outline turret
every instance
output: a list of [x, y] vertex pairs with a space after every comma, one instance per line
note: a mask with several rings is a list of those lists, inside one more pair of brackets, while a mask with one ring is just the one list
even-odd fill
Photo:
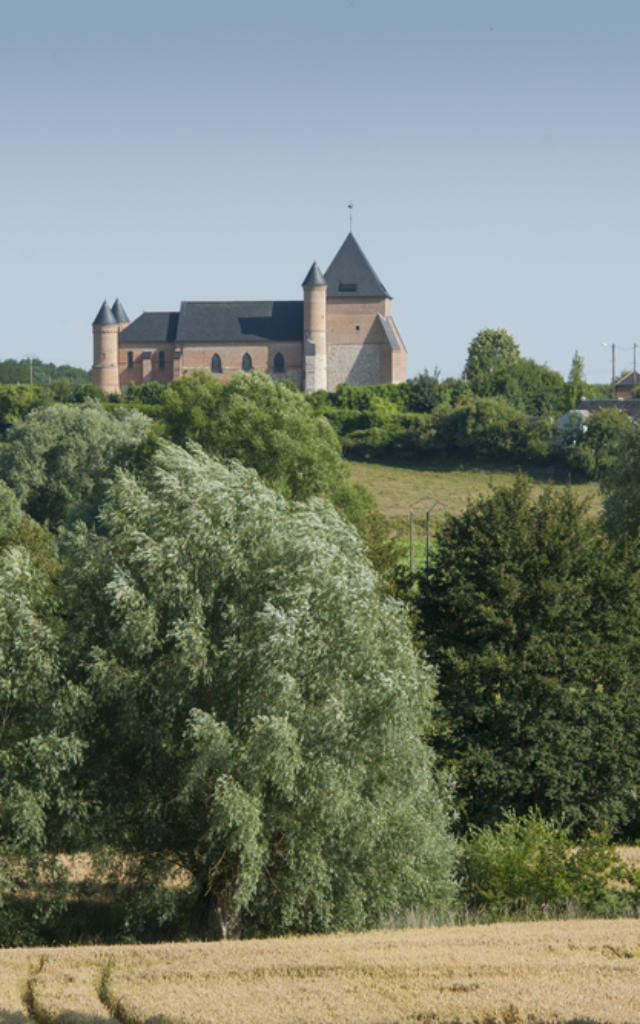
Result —
[[326, 328], [326, 305], [327, 285], [318, 264], [314, 262], [303, 283], [304, 297], [304, 349], [305, 375], [304, 390], [307, 394], [327, 389], [327, 351]]
[[118, 297], [111, 308], [111, 311], [118, 325], [119, 331], [129, 325], [130, 321], [128, 316]]
[[120, 393], [118, 358], [118, 339], [120, 324], [105, 299], [93, 323], [93, 343], [94, 357], [92, 373], [92, 382], [107, 393]]

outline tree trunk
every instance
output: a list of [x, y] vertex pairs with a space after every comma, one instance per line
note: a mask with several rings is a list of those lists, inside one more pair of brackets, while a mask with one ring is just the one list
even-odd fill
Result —
[[205, 941], [215, 941], [227, 939], [227, 925], [222, 909], [219, 905], [216, 893], [207, 890], [207, 886], [202, 886], [199, 892], [191, 912], [190, 933]]

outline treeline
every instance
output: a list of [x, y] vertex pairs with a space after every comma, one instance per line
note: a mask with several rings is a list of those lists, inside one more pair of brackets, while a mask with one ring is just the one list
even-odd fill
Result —
[[0, 360], [0, 384], [11, 384], [15, 383], [32, 384], [43, 386], [55, 384], [60, 393], [69, 390], [69, 386], [87, 384], [90, 380], [90, 372], [67, 364], [59, 365], [50, 362], [46, 363], [36, 357], [18, 360], [12, 359]]
[[[393, 579], [393, 552], [371, 495], [351, 483], [335, 430], [296, 389], [257, 374], [237, 375], [226, 386], [204, 373], [132, 393], [131, 402], [86, 400], [38, 407], [6, 429], [0, 471], [0, 942], [246, 935], [369, 927], [419, 911], [433, 921], [462, 914], [635, 913], [640, 879], [617, 859], [609, 839], [634, 840], [639, 834], [640, 648], [640, 430], [630, 424], [604, 471], [605, 515], [600, 521], [564, 490], [534, 495], [524, 478], [445, 520], [433, 562], [408, 588]], [[93, 893], [72, 888], [60, 854], [90, 851], [102, 866], [105, 884]]]
[[[629, 416], [612, 407], [591, 414], [587, 427], [580, 416], [558, 422], [561, 415], [575, 408], [581, 397], [608, 397], [609, 387], [586, 384], [582, 359], [576, 352], [566, 382], [559, 373], [522, 356], [513, 338], [503, 329], [483, 330], [472, 340], [462, 377], [441, 380], [439, 374], [426, 372], [398, 385], [354, 386], [340, 384], [335, 393], [319, 392], [306, 398], [313, 409], [329, 421], [340, 438], [345, 455], [355, 458], [416, 462], [420, 464], [449, 460], [510, 463], [524, 467], [541, 463], [582, 478], [600, 479], [630, 427]], [[0, 433], [32, 409], [60, 401], [74, 404], [93, 399], [111, 404], [132, 406], [167, 425], [174, 417], [175, 381], [166, 387], [156, 382], [130, 386], [125, 395], [105, 395], [88, 381], [88, 374], [81, 370], [74, 376], [67, 367], [54, 367], [48, 384], [3, 384], [3, 379], [12, 379], [12, 369], [19, 370], [24, 380], [24, 363], [0, 362]], [[50, 365], [38, 364], [38, 382]], [[198, 414], [205, 417], [208, 398]]]
[[480, 331], [471, 343], [462, 377], [440, 380], [439, 374], [425, 372], [402, 384], [358, 387], [340, 384], [334, 393], [321, 392], [309, 397], [312, 404], [328, 418], [341, 438], [345, 453], [355, 458], [402, 460], [423, 463], [445, 459], [500, 461], [525, 466], [534, 463], [551, 464], [589, 478], [599, 478], [609, 461], [611, 453], [631, 425], [628, 417], [614, 408], [599, 411], [590, 418], [588, 430], [579, 417], [560, 425], [559, 416], [575, 408], [582, 397], [609, 397], [609, 388], [585, 383], [583, 361], [576, 352], [566, 383], [559, 373], [522, 356], [514, 340], [504, 329]]

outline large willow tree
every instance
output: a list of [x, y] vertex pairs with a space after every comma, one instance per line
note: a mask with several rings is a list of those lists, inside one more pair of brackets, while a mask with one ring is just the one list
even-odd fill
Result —
[[100, 835], [126, 851], [155, 852], [159, 860], [187, 868], [194, 881], [194, 924], [203, 935], [257, 934], [370, 926], [409, 907], [441, 907], [450, 897], [453, 848], [428, 746], [433, 679], [414, 654], [409, 626], [401, 606], [382, 594], [356, 534], [325, 501], [289, 502], [265, 486], [251, 469], [226, 467], [201, 452], [163, 444], [142, 476], [118, 475], [93, 531], [80, 524], [67, 539], [65, 597], [71, 656], [70, 673], [86, 687], [84, 793], [98, 810]]

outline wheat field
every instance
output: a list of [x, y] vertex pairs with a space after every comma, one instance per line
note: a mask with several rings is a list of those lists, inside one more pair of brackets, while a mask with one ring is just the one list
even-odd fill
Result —
[[373, 932], [360, 934], [203, 944], [13, 950], [0, 951], [0, 1024], [115, 1024], [382, 1024], [535, 1024], [541, 1022], [636, 1024], [640, 1021], [640, 923], [638, 919], [523, 923]]

